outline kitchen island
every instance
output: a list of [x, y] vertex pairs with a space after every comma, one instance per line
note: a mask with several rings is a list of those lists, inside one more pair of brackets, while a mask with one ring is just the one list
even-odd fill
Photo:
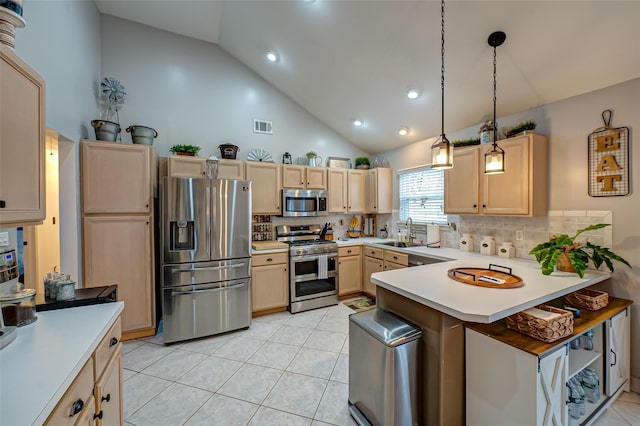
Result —
[[[113, 371], [113, 378], [121, 385], [121, 370], [120, 366], [119, 319], [124, 307], [124, 302], [109, 303], [41, 312], [37, 313], [38, 320], [32, 324], [19, 328], [16, 339], [0, 351], [0, 425], [26, 425], [61, 424], [53, 415], [58, 411], [60, 401], [69, 395], [68, 390], [84, 380], [77, 379], [87, 377], [83, 392], [89, 390], [88, 398], [83, 398], [84, 409], [67, 422], [72, 422], [84, 414], [94, 415], [91, 392], [94, 388], [94, 374], [98, 373], [97, 381]], [[112, 407], [121, 398], [119, 393], [110, 398]], [[112, 337], [111, 332], [117, 332], [118, 337]], [[101, 375], [102, 370], [107, 370], [105, 374]], [[109, 424], [122, 423], [117, 421]]]
[[[448, 426], [465, 424], [465, 322], [482, 323], [494, 323], [512, 314], [552, 300], [576, 290], [584, 288], [608, 279], [611, 274], [598, 271], [590, 271], [581, 279], [575, 274], [555, 272], [550, 276], [543, 276], [536, 262], [519, 259], [508, 259], [443, 248], [414, 247], [405, 251], [446, 260], [440, 263], [376, 273], [370, 279], [376, 285], [377, 307], [392, 312], [421, 327], [424, 333], [419, 347], [422, 354], [422, 369], [418, 372], [422, 385], [419, 407], [420, 415], [419, 424]], [[490, 263], [512, 268], [512, 273], [522, 278], [524, 283], [523, 287], [511, 289], [497, 289], [473, 286], [452, 280], [446, 275], [449, 269], [459, 267], [477, 267], [488, 268]]]

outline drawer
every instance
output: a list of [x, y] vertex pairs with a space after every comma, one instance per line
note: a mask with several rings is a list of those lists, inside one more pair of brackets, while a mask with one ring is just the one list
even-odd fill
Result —
[[338, 249], [339, 257], [352, 256], [361, 255], [362, 253], [362, 246], [350, 246], [346, 247], [339, 247]]
[[60, 400], [54, 410], [45, 423], [45, 425], [56, 426], [60, 426], [73, 425], [79, 417], [83, 415], [86, 410], [90, 410], [93, 414], [95, 411], [95, 404], [92, 397], [94, 386], [94, 363], [93, 358], [90, 358], [80, 372], [74, 381]]
[[254, 255], [252, 257], [252, 265], [253, 267], [269, 265], [276, 264], [284, 264], [288, 263], [289, 256], [287, 251], [282, 253], [277, 253]]
[[405, 266], [408, 266], [408, 254], [395, 251], [387, 250], [385, 250], [384, 255], [384, 259], [386, 262], [390, 262], [398, 264]]
[[384, 251], [383, 249], [366, 246], [364, 250], [365, 250], [365, 254], [366, 256], [373, 257], [379, 259], [383, 259], [383, 255]]
[[109, 360], [113, 354], [120, 351], [121, 345], [121, 320], [119, 317], [99, 344], [94, 353], [94, 374], [96, 381], [100, 378]]

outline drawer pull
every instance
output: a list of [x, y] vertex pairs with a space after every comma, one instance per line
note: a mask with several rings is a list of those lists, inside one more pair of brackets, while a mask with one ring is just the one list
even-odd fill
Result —
[[109, 345], [110, 347], [114, 346], [118, 343], [118, 339], [116, 337], [112, 337], [112, 339], [110, 341], [110, 345]]
[[271, 262], [274, 260], [271, 258], [267, 258], [266, 260], [267, 262]]
[[101, 400], [102, 401], [110, 402], [110, 393], [109, 393], [105, 396], [107, 397], [102, 397]]
[[352, 250], [348, 249], [350, 250], [347, 250], [347, 253], [352, 253]]
[[103, 412], [101, 409], [100, 412], [96, 414], [93, 415], [93, 419], [95, 420], [96, 419], [102, 419], [103, 417]]
[[0, 208], [5, 208], [6, 206], [6, 201], [4, 200], [0, 200]]
[[81, 399], [79, 399], [75, 401], [72, 406], [72, 414], [68, 417], [73, 417], [82, 411], [84, 407], [84, 401]]
[[393, 257], [394, 260], [398, 260], [398, 257], [397, 256], [393, 256]]

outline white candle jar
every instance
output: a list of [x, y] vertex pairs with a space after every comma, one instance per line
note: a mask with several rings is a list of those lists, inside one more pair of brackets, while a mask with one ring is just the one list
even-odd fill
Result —
[[515, 248], [512, 243], [507, 242], [503, 242], [500, 246], [498, 250], [498, 255], [499, 257], [508, 258], [514, 258], [515, 256]]
[[480, 253], [484, 255], [495, 255], [496, 253], [496, 245], [494, 238], [491, 236], [484, 236], [480, 244]]
[[470, 234], [462, 234], [462, 235], [460, 239], [460, 250], [462, 251], [469, 252], [473, 252], [474, 250], [474, 240], [472, 235]]

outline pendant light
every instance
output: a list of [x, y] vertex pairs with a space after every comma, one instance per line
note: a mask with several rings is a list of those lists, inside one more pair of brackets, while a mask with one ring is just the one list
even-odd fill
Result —
[[449, 169], [453, 167], [453, 146], [447, 138], [444, 131], [444, 50], [444, 15], [445, 11], [444, 0], [442, 0], [441, 3], [441, 85], [442, 103], [441, 122], [442, 126], [441, 135], [431, 147], [432, 160], [431, 165], [431, 169]]
[[488, 39], [488, 44], [493, 47], [494, 52], [493, 55], [493, 144], [491, 150], [485, 153], [485, 165], [484, 174], [500, 174], [505, 172], [504, 163], [504, 150], [497, 145], [497, 132], [496, 109], [496, 47], [497, 47], [503, 44], [506, 38], [506, 34], [501, 31], [496, 31], [491, 34]]

